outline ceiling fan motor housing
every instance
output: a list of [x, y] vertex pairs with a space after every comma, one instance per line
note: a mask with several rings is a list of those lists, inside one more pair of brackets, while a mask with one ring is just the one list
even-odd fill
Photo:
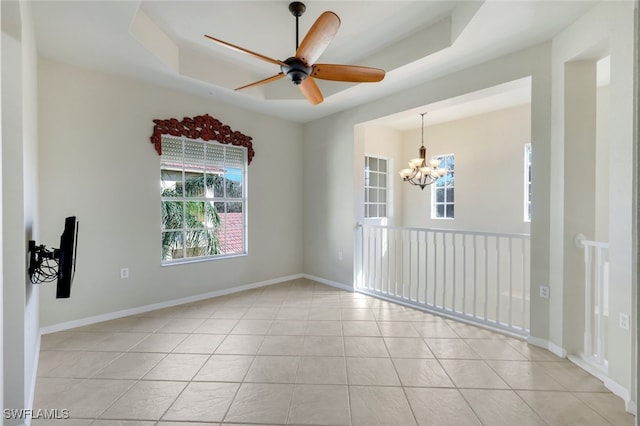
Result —
[[288, 7], [293, 16], [298, 17], [302, 16], [306, 9], [306, 6], [301, 2], [296, 2], [298, 1], [290, 3]]
[[307, 66], [303, 61], [295, 57], [290, 57], [283, 62], [287, 64], [287, 66], [281, 65], [281, 70], [294, 84], [298, 85], [310, 75], [312, 71], [312, 68]]

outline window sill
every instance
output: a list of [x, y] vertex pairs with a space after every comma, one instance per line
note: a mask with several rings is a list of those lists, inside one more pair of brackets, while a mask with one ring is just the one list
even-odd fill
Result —
[[249, 253], [233, 253], [235, 254], [213, 256], [194, 258], [184, 259], [180, 259], [169, 261], [161, 261], [161, 267], [169, 266], [189, 264], [194, 263], [198, 263], [212, 261], [227, 259], [237, 258], [242, 257], [246, 257]]

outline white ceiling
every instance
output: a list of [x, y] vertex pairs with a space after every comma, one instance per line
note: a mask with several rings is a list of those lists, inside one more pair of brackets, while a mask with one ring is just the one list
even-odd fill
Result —
[[[539, 43], [552, 37], [596, 4], [583, 1], [355, 1], [306, 1], [307, 10], [300, 19], [300, 41], [318, 16], [325, 10], [333, 10], [341, 19], [341, 29], [320, 59], [321, 63], [341, 63], [379, 67], [388, 72], [381, 83], [348, 84], [317, 80], [326, 100], [321, 105], [311, 106], [287, 79], [238, 93], [234, 88], [279, 73], [278, 67], [212, 43], [202, 36], [207, 34], [281, 61], [295, 54], [295, 19], [288, 10], [289, 1], [76, 1], [37, 0], [31, 2], [39, 53], [44, 57], [85, 67], [116, 73], [266, 114], [299, 122], [306, 122], [368, 102], [432, 79]], [[473, 94], [470, 98], [429, 106], [429, 120], [436, 121], [480, 111], [520, 103], [530, 89], [529, 81], [520, 81], [483, 93]], [[410, 119], [395, 116], [386, 124], [401, 129], [420, 126], [419, 110], [404, 112]]]

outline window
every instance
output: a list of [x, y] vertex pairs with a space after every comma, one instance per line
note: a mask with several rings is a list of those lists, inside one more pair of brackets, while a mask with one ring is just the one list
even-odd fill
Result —
[[370, 156], [365, 156], [365, 186], [364, 184], [365, 200], [364, 204], [365, 210], [365, 218], [383, 218], [391, 216], [390, 201], [390, 191], [388, 187], [389, 180], [388, 175], [390, 168], [390, 160], [382, 158]]
[[161, 234], [162, 240], [162, 264], [179, 263], [191, 260], [201, 260], [233, 255], [246, 254], [246, 184], [247, 148], [211, 142], [166, 136], [163, 136], [160, 172], [162, 224]]
[[441, 162], [439, 167], [448, 169], [448, 173], [444, 176], [438, 179], [432, 186], [432, 218], [453, 219], [454, 217], [454, 170], [455, 160], [453, 154], [446, 154], [446, 155], [433, 157], [442, 161]]
[[525, 144], [524, 157], [524, 222], [531, 222], [531, 143]]

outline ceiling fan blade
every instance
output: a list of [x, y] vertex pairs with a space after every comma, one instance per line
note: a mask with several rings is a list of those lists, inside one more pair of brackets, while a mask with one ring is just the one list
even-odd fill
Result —
[[361, 66], [332, 64], [315, 64], [311, 75], [315, 78], [326, 80], [349, 82], [380, 82], [385, 76], [385, 71], [381, 69]]
[[313, 105], [320, 104], [323, 100], [323, 96], [320, 90], [315, 81], [310, 77], [305, 78], [299, 85], [300, 90], [309, 102]]
[[296, 57], [304, 62], [308, 65], [313, 65], [318, 59], [332, 40], [340, 27], [340, 19], [336, 14], [330, 11], [326, 11], [321, 15], [312, 26], [300, 45], [296, 52]]
[[275, 75], [264, 79], [235, 89], [237, 91], [266, 84], [271, 82], [276, 81], [282, 78], [284, 78], [285, 74], [281, 72]]
[[204, 36], [209, 39], [223, 46], [227, 47], [231, 49], [239, 52], [248, 54], [254, 57], [267, 62], [277, 65], [282, 65], [287, 66], [287, 64], [279, 60], [270, 58], [266, 56], [260, 54], [238, 46], [233, 44], [213, 37], [205, 34]]

